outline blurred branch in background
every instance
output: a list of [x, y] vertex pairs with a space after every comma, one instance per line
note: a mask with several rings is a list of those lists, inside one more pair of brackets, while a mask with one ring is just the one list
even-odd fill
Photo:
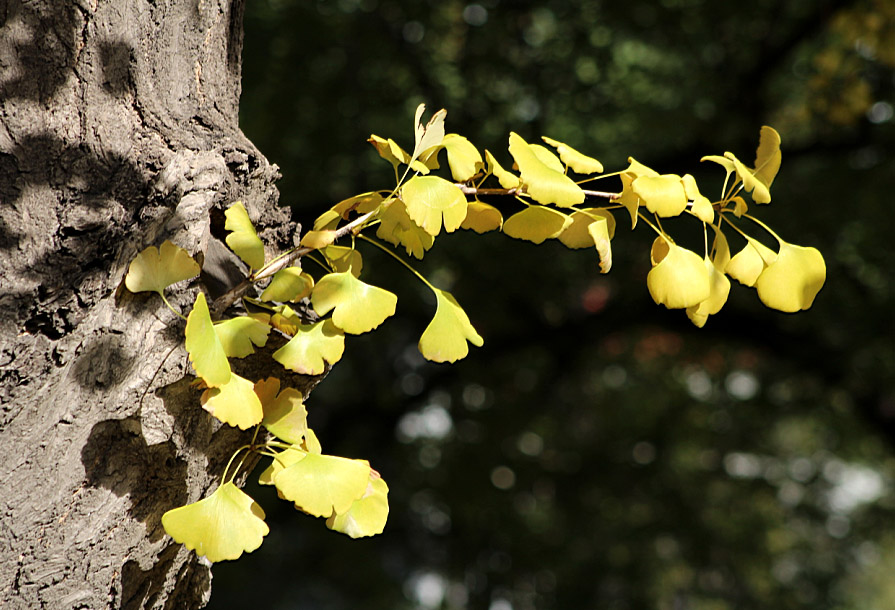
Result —
[[[314, 426], [345, 454], [370, 456], [392, 483], [392, 516], [384, 536], [352, 543], [321, 534], [287, 511], [269, 515], [272, 528], [287, 532], [233, 565], [216, 565], [213, 609], [256, 603], [278, 608], [668, 608], [881, 609], [895, 607], [895, 456], [895, 338], [891, 330], [894, 279], [887, 260], [892, 224], [888, 199], [895, 186], [895, 7], [887, 0], [755, 2], [748, 7], [700, 0], [547, 2], [364, 0], [298, 2], [266, 0], [247, 5], [242, 128], [283, 172], [282, 198], [306, 224], [337, 200], [388, 183], [389, 171], [365, 142], [370, 133], [402, 134], [417, 102], [449, 109], [448, 123], [480, 147], [502, 152], [510, 129], [532, 138], [548, 134], [602, 160], [608, 171], [622, 168], [630, 154], [661, 171], [682, 165], [703, 184], [712, 181], [697, 161], [704, 153], [751, 152], [759, 125], [772, 124], [783, 136], [783, 164], [767, 214], [770, 224], [825, 253], [829, 280], [810, 311], [794, 317], [767, 311], [748, 290], [732, 290], [729, 305], [701, 330], [654, 306], [642, 284], [650, 263], [642, 258], [643, 244], [617, 245], [612, 274], [602, 278], [592, 259], [491, 235], [472, 240], [456, 234], [429, 255], [421, 267], [461, 301], [489, 303], [467, 309], [487, 345], [453, 369], [422, 362], [414, 344], [430, 313], [429, 297], [402, 299], [403, 317], [384, 326], [377, 337], [352, 341], [347, 358], [314, 394]], [[417, 288], [393, 274], [392, 262], [370, 248], [364, 262], [391, 289], [416, 296]]]

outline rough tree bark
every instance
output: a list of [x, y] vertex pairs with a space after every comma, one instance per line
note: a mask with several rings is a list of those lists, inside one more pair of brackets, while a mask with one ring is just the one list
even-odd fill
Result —
[[[183, 323], [154, 295], [130, 295], [121, 285], [128, 263], [144, 247], [169, 239], [207, 261], [202, 287], [211, 290], [233, 270], [231, 260], [221, 259], [222, 209], [237, 199], [244, 201], [263, 238], [273, 249], [292, 245], [297, 230], [277, 205], [276, 172], [238, 128], [243, 0], [0, 0], [0, 451], [0, 608], [195, 608], [204, 605], [210, 595], [210, 567], [165, 535], [159, 519], [166, 509], [201, 498], [217, 485], [217, 475], [245, 434], [217, 424], [199, 407], [182, 342]], [[201, 282], [196, 280], [173, 301], [186, 311]]]

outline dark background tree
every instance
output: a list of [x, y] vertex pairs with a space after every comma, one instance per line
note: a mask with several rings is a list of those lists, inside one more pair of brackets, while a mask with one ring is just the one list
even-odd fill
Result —
[[759, 212], [788, 239], [821, 249], [828, 263], [828, 282], [810, 311], [791, 316], [765, 310], [752, 291], [734, 284], [728, 306], [698, 331], [680, 314], [654, 306], [645, 288], [649, 235], [618, 232], [612, 274], [600, 277], [593, 255], [522, 243], [500, 236], [452, 235], [431, 252], [423, 266], [463, 302], [487, 343], [454, 368], [425, 364], [415, 354], [415, 343], [433, 307], [391, 262], [365, 249], [371, 276], [400, 295], [399, 315], [371, 337], [348, 341], [348, 355], [308, 403], [311, 421], [330, 450], [370, 458], [390, 483], [392, 516], [385, 534], [369, 541], [347, 541], [279, 506], [272, 492], [257, 490], [274, 530], [261, 550], [233, 564], [220, 565], [212, 608], [251, 603], [280, 608], [886, 608], [892, 606], [895, 410], [891, 271], [885, 260], [892, 224], [886, 198], [895, 185], [892, 5], [887, 2], [757, 2], [747, 8], [698, 0], [657, 2], [433, 2], [346, 0], [339, 2], [257, 2], [248, 7], [242, 126], [283, 171], [282, 199], [304, 223], [340, 197], [389, 183], [391, 170], [363, 141], [372, 133], [409, 141], [408, 119], [417, 103], [449, 108], [447, 125], [505, 160], [506, 134], [512, 129], [531, 139], [550, 134], [602, 159], [608, 170], [622, 168], [629, 154], [663, 172], [693, 172], [711, 193], [722, 181], [699, 157], [729, 150], [749, 158], [762, 123], [775, 126], [783, 135], [783, 164], [771, 204]]

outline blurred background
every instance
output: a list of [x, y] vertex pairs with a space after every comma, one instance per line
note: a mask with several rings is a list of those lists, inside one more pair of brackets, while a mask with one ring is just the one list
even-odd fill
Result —
[[[254, 0], [246, 5], [242, 129], [282, 171], [281, 200], [305, 226], [340, 198], [393, 185], [393, 170], [365, 141], [372, 132], [412, 148], [412, 115], [417, 103], [448, 110], [447, 126], [510, 166], [506, 143], [510, 129], [533, 141], [547, 134], [601, 160], [609, 172], [624, 168], [629, 155], [663, 173], [692, 173], [710, 196], [720, 191], [724, 172], [698, 159], [729, 150], [751, 163], [761, 124], [773, 125], [783, 137], [783, 164], [773, 188], [773, 204], [751, 209], [788, 241], [818, 248], [827, 259], [827, 283], [810, 310], [792, 316], [763, 308], [753, 290], [734, 283], [728, 304], [702, 328], [652, 302], [645, 284], [652, 236], [620, 219], [611, 274], [600, 275], [595, 252], [458, 232], [442, 238], [418, 267], [438, 286], [453, 292], [486, 342], [454, 367], [426, 363], [415, 344], [435, 310], [431, 293], [396, 263], [363, 243], [365, 279], [399, 294], [398, 314], [372, 335], [349, 339], [345, 357], [314, 393], [306, 406], [326, 452], [368, 459], [390, 485], [390, 520], [383, 536], [354, 541], [295, 511], [268, 488], [249, 487], [267, 512], [271, 533], [259, 551], [215, 566], [212, 609], [645, 609], [676, 610], [775, 609], [890, 610], [895, 607], [895, 344], [891, 256], [895, 166], [895, 1], [756, 0], [746, 5], [698, 0], [554, 1], [358, 0]], [[600, 187], [619, 191], [618, 181], [607, 179]]]

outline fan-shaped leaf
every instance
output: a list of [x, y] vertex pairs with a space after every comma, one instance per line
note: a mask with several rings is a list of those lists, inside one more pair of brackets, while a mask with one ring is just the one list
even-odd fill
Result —
[[826, 269], [824, 260], [818, 249], [781, 242], [779, 251], [774, 261], [768, 264], [758, 277], [755, 284], [760, 300], [768, 307], [790, 313], [810, 308], [816, 296], [825, 283]]
[[397, 298], [393, 293], [378, 287], [367, 284], [354, 277], [350, 272], [330, 273], [319, 280], [311, 294], [311, 302], [316, 312], [321, 316], [334, 309], [332, 319], [336, 326], [350, 334], [360, 334], [378, 327], [385, 319], [394, 314], [396, 308]]
[[470, 229], [480, 234], [490, 231], [501, 229], [503, 222], [503, 218], [499, 210], [488, 204], [476, 201], [468, 203], [466, 217], [461, 225], [462, 229]]
[[266, 344], [270, 329], [270, 325], [252, 317], [246, 316], [241, 316], [215, 324], [214, 329], [220, 343], [227, 357], [243, 358], [255, 352], [252, 344], [262, 347]]
[[607, 273], [611, 270], [612, 258], [611, 245], [608, 222], [606, 218], [601, 218], [587, 226], [587, 230], [599, 254], [601, 273]]
[[192, 310], [188, 316], [185, 331], [185, 347], [192, 365], [198, 376], [202, 378], [207, 385], [213, 387], [222, 386], [230, 381], [231, 371], [225, 351], [219, 339], [212, 323], [204, 293], [199, 292]]
[[712, 207], [711, 201], [700, 193], [699, 189], [694, 177], [689, 174], [685, 174], [681, 181], [685, 191], [687, 198], [693, 202], [691, 210], [694, 215], [705, 223], [711, 224], [714, 219], [714, 210]]
[[698, 304], [687, 308], [686, 313], [691, 322], [699, 328], [703, 327], [709, 316], [718, 313], [727, 301], [730, 288], [730, 282], [722, 270], [706, 256], [704, 263], [710, 278], [710, 294], [708, 298]]
[[333, 230], [314, 230], [305, 234], [302, 238], [300, 244], [302, 247], [314, 249], [320, 249], [330, 245], [337, 239], [338, 235], [337, 231]]
[[607, 232], [610, 239], [614, 236], [616, 224], [614, 217], [610, 211], [600, 208], [585, 208], [571, 213], [571, 222], [559, 236], [559, 240], [567, 247], [571, 249], [589, 248], [594, 246], [594, 242], [588, 231], [588, 225], [600, 219], [607, 220]]
[[567, 144], [542, 136], [542, 139], [547, 143], [557, 149], [560, 159], [575, 172], [581, 174], [590, 174], [603, 172], [603, 165], [597, 160], [581, 153]]
[[710, 275], [702, 259], [692, 251], [681, 247], [660, 236], [655, 240], [651, 253], [654, 265], [647, 278], [647, 286], [654, 301], [671, 309], [685, 308], [697, 305], [711, 296], [711, 282]]
[[303, 403], [303, 396], [299, 391], [293, 388], [286, 388], [279, 393], [280, 383], [278, 378], [271, 377], [255, 384], [254, 390], [262, 405], [263, 411], [263, 417], [262, 424], [273, 434], [287, 443], [297, 444], [302, 441], [307, 430], [307, 413]]
[[261, 294], [260, 300], [286, 302], [296, 302], [309, 295], [314, 285], [313, 277], [302, 271], [301, 267], [295, 266], [282, 269], [275, 274], [270, 283]]
[[518, 188], [521, 184], [521, 179], [514, 174], [504, 169], [489, 151], [485, 150], [485, 155], [487, 167], [487, 171], [497, 177], [499, 182], [503, 188], [508, 189]]
[[349, 510], [354, 501], [361, 498], [365, 493], [370, 473], [369, 464], [364, 461], [319, 454], [307, 453], [302, 459], [280, 470], [273, 475], [274, 484], [285, 499], [292, 501], [298, 509], [317, 517], [329, 517], [334, 513], [343, 513]]
[[140, 252], [130, 264], [128, 272], [125, 278], [125, 286], [132, 292], [152, 291], [162, 294], [166, 287], [177, 282], [195, 277], [201, 270], [199, 266], [186, 251], [166, 239], [159, 248], [150, 246]]
[[353, 538], [370, 536], [382, 533], [386, 524], [389, 510], [387, 497], [388, 493], [388, 488], [384, 480], [379, 476], [371, 472], [370, 479], [363, 497], [354, 501], [347, 512], [333, 515], [326, 520], [327, 528], [344, 533]]
[[458, 182], [464, 182], [470, 179], [482, 169], [484, 164], [481, 155], [472, 143], [465, 137], [457, 134], [451, 133], [444, 136], [442, 144], [447, 153], [448, 162], [453, 179]]
[[419, 350], [426, 359], [436, 362], [452, 362], [464, 358], [468, 353], [467, 341], [478, 347], [483, 346], [483, 339], [476, 331], [470, 322], [465, 312], [449, 292], [433, 288], [437, 301], [437, 309], [434, 317], [424, 332], [419, 342]]
[[747, 237], [747, 243], [742, 250], [732, 257], [725, 267], [725, 272], [745, 286], [754, 286], [757, 279], [767, 266], [776, 259], [776, 253], [753, 238]]
[[309, 325], [300, 324], [293, 332], [294, 335], [290, 341], [273, 354], [273, 358], [287, 368], [301, 374], [310, 375], [318, 375], [324, 372], [326, 363], [333, 364], [342, 357], [344, 350], [344, 333], [329, 319]]
[[324, 255], [337, 272], [341, 272], [350, 271], [355, 277], [359, 277], [363, 268], [363, 261], [361, 253], [354, 248], [341, 246], [329, 246], [324, 249]]
[[[277, 453], [271, 464], [259, 475], [258, 481], [260, 485], [274, 485], [274, 477], [278, 472], [291, 465], [296, 463], [305, 457], [308, 452], [296, 445], [293, 445], [283, 451]], [[283, 498], [282, 494], [278, 492], [278, 495]], [[310, 432], [309, 428], [306, 432]]]
[[394, 199], [384, 207], [380, 217], [380, 224], [376, 232], [377, 237], [395, 245], [403, 245], [408, 253], [418, 259], [422, 259], [426, 251], [431, 248], [434, 243], [434, 237], [421, 228], [408, 216], [404, 202], [398, 199]]
[[423, 152], [437, 146], [441, 145], [445, 136], [444, 129], [444, 122], [447, 113], [445, 109], [441, 109], [434, 113], [426, 125], [424, 126], [421, 121], [422, 116], [425, 110], [425, 104], [420, 104], [416, 110], [414, 122], [415, 140], [415, 145], [411, 160], [415, 159], [420, 156]]
[[255, 229], [242, 202], [237, 201], [225, 211], [225, 229], [231, 232], [225, 240], [230, 249], [252, 269], [259, 269], [264, 266], [265, 258], [264, 246], [257, 234]]
[[194, 503], [168, 511], [162, 517], [162, 524], [168, 534], [178, 543], [182, 543], [189, 549], [213, 562], [237, 559], [244, 552], [252, 552], [260, 546], [269, 529], [264, 520], [265, 514], [261, 507], [249, 496], [236, 487], [231, 481], [221, 486], [209, 497]]
[[531, 206], [506, 219], [502, 231], [513, 238], [528, 240], [538, 245], [547, 239], [556, 237], [561, 234], [572, 221], [570, 217], [555, 210], [540, 206]]
[[407, 181], [402, 188], [402, 196], [408, 216], [419, 226], [434, 237], [438, 235], [443, 223], [445, 231], [452, 232], [457, 229], [465, 218], [467, 213], [467, 203], [465, 195], [455, 184], [436, 176], [416, 176]]
[[200, 399], [203, 408], [221, 421], [244, 430], [261, 422], [263, 418], [263, 409], [260, 401], [254, 390], [254, 383], [234, 373], [226, 384], [205, 390]]
[[657, 214], [661, 217], [672, 217], [681, 214], [686, 208], [688, 200], [680, 176], [669, 174], [657, 176], [642, 176], [635, 179], [632, 184], [632, 189], [640, 198], [643, 204], [649, 211]]
[[[584, 192], [578, 185], [562, 172], [551, 168], [543, 162], [533, 147], [517, 134], [511, 133], [509, 137], [509, 150], [519, 168], [521, 175], [521, 179], [529, 195], [536, 201], [543, 204], [555, 204], [561, 207], [570, 207], [583, 202], [585, 198]], [[553, 154], [544, 149], [549, 154]]]

